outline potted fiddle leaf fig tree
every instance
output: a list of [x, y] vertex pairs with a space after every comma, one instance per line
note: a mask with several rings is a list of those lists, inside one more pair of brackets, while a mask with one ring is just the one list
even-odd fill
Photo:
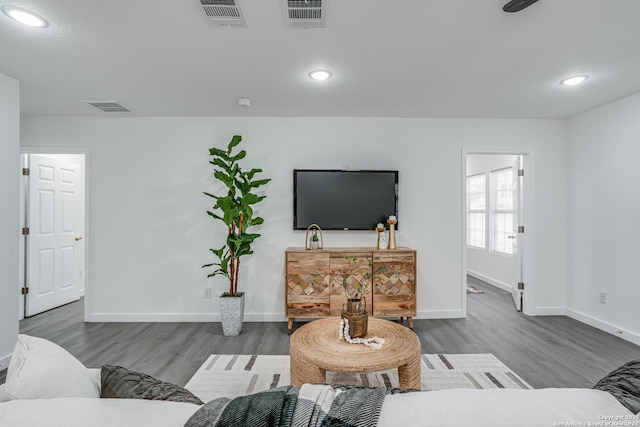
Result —
[[219, 249], [210, 249], [217, 261], [202, 266], [215, 268], [207, 277], [224, 276], [229, 280], [229, 291], [222, 294], [220, 298], [220, 311], [224, 336], [240, 335], [244, 311], [244, 292], [238, 292], [239, 271], [242, 257], [253, 253], [252, 244], [261, 234], [248, 232], [248, 228], [263, 224], [263, 219], [255, 214], [254, 205], [264, 200], [267, 196], [255, 194], [255, 190], [268, 183], [271, 179], [260, 179], [256, 177], [263, 170], [255, 168], [248, 171], [243, 170], [239, 162], [246, 157], [246, 150], [241, 150], [234, 154], [234, 149], [242, 140], [241, 135], [235, 135], [229, 143], [226, 150], [215, 148], [208, 150], [211, 157], [210, 163], [214, 166], [214, 178], [224, 186], [219, 194], [203, 193], [215, 200], [215, 204], [207, 213], [214, 219], [224, 224], [227, 232], [224, 243]]

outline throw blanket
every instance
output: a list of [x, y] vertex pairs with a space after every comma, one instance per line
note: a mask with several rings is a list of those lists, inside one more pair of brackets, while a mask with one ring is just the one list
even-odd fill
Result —
[[395, 389], [324, 385], [318, 384], [305, 384], [300, 387], [286, 386], [233, 399], [221, 398], [208, 402], [187, 421], [184, 427], [235, 427], [240, 426], [261, 427], [368, 427], [377, 424], [385, 395], [411, 391], [404, 389]]
[[625, 407], [635, 414], [640, 414], [640, 358], [629, 362], [616, 369], [600, 380], [593, 388], [605, 391], [611, 394]]

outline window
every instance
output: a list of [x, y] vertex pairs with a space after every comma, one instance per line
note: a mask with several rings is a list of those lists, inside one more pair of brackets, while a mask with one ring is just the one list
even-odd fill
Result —
[[467, 177], [467, 246], [485, 249], [486, 245], [486, 216], [487, 212], [486, 207], [486, 174], [482, 174], [474, 175]]
[[514, 229], [513, 171], [512, 167], [491, 172], [492, 204], [491, 208], [492, 234], [492, 241], [491, 248], [493, 252], [510, 255], [513, 254], [513, 246], [510, 238]]

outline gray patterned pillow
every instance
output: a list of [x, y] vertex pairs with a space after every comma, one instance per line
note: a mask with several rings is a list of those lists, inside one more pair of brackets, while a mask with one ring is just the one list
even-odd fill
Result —
[[101, 370], [101, 398], [122, 398], [137, 399], [160, 400], [190, 403], [202, 405], [204, 402], [187, 390], [174, 384], [162, 381], [145, 374], [132, 371], [123, 367], [118, 366], [104, 365]]
[[640, 409], [640, 359], [627, 363], [613, 371], [599, 381], [593, 388], [608, 392], [614, 396], [621, 404], [634, 413], [639, 413]]

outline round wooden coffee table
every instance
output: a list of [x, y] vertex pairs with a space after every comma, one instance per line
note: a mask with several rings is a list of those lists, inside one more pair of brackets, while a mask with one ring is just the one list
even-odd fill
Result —
[[372, 372], [398, 368], [399, 381], [400, 387], [421, 389], [421, 346], [417, 335], [410, 329], [390, 321], [369, 317], [367, 337], [377, 336], [386, 340], [380, 351], [361, 344], [351, 344], [339, 339], [339, 327], [340, 317], [330, 317], [310, 322], [302, 326], [291, 335], [290, 344], [290, 365], [291, 385], [300, 386], [304, 383], [326, 383], [326, 370], [341, 372], [356, 373]]

